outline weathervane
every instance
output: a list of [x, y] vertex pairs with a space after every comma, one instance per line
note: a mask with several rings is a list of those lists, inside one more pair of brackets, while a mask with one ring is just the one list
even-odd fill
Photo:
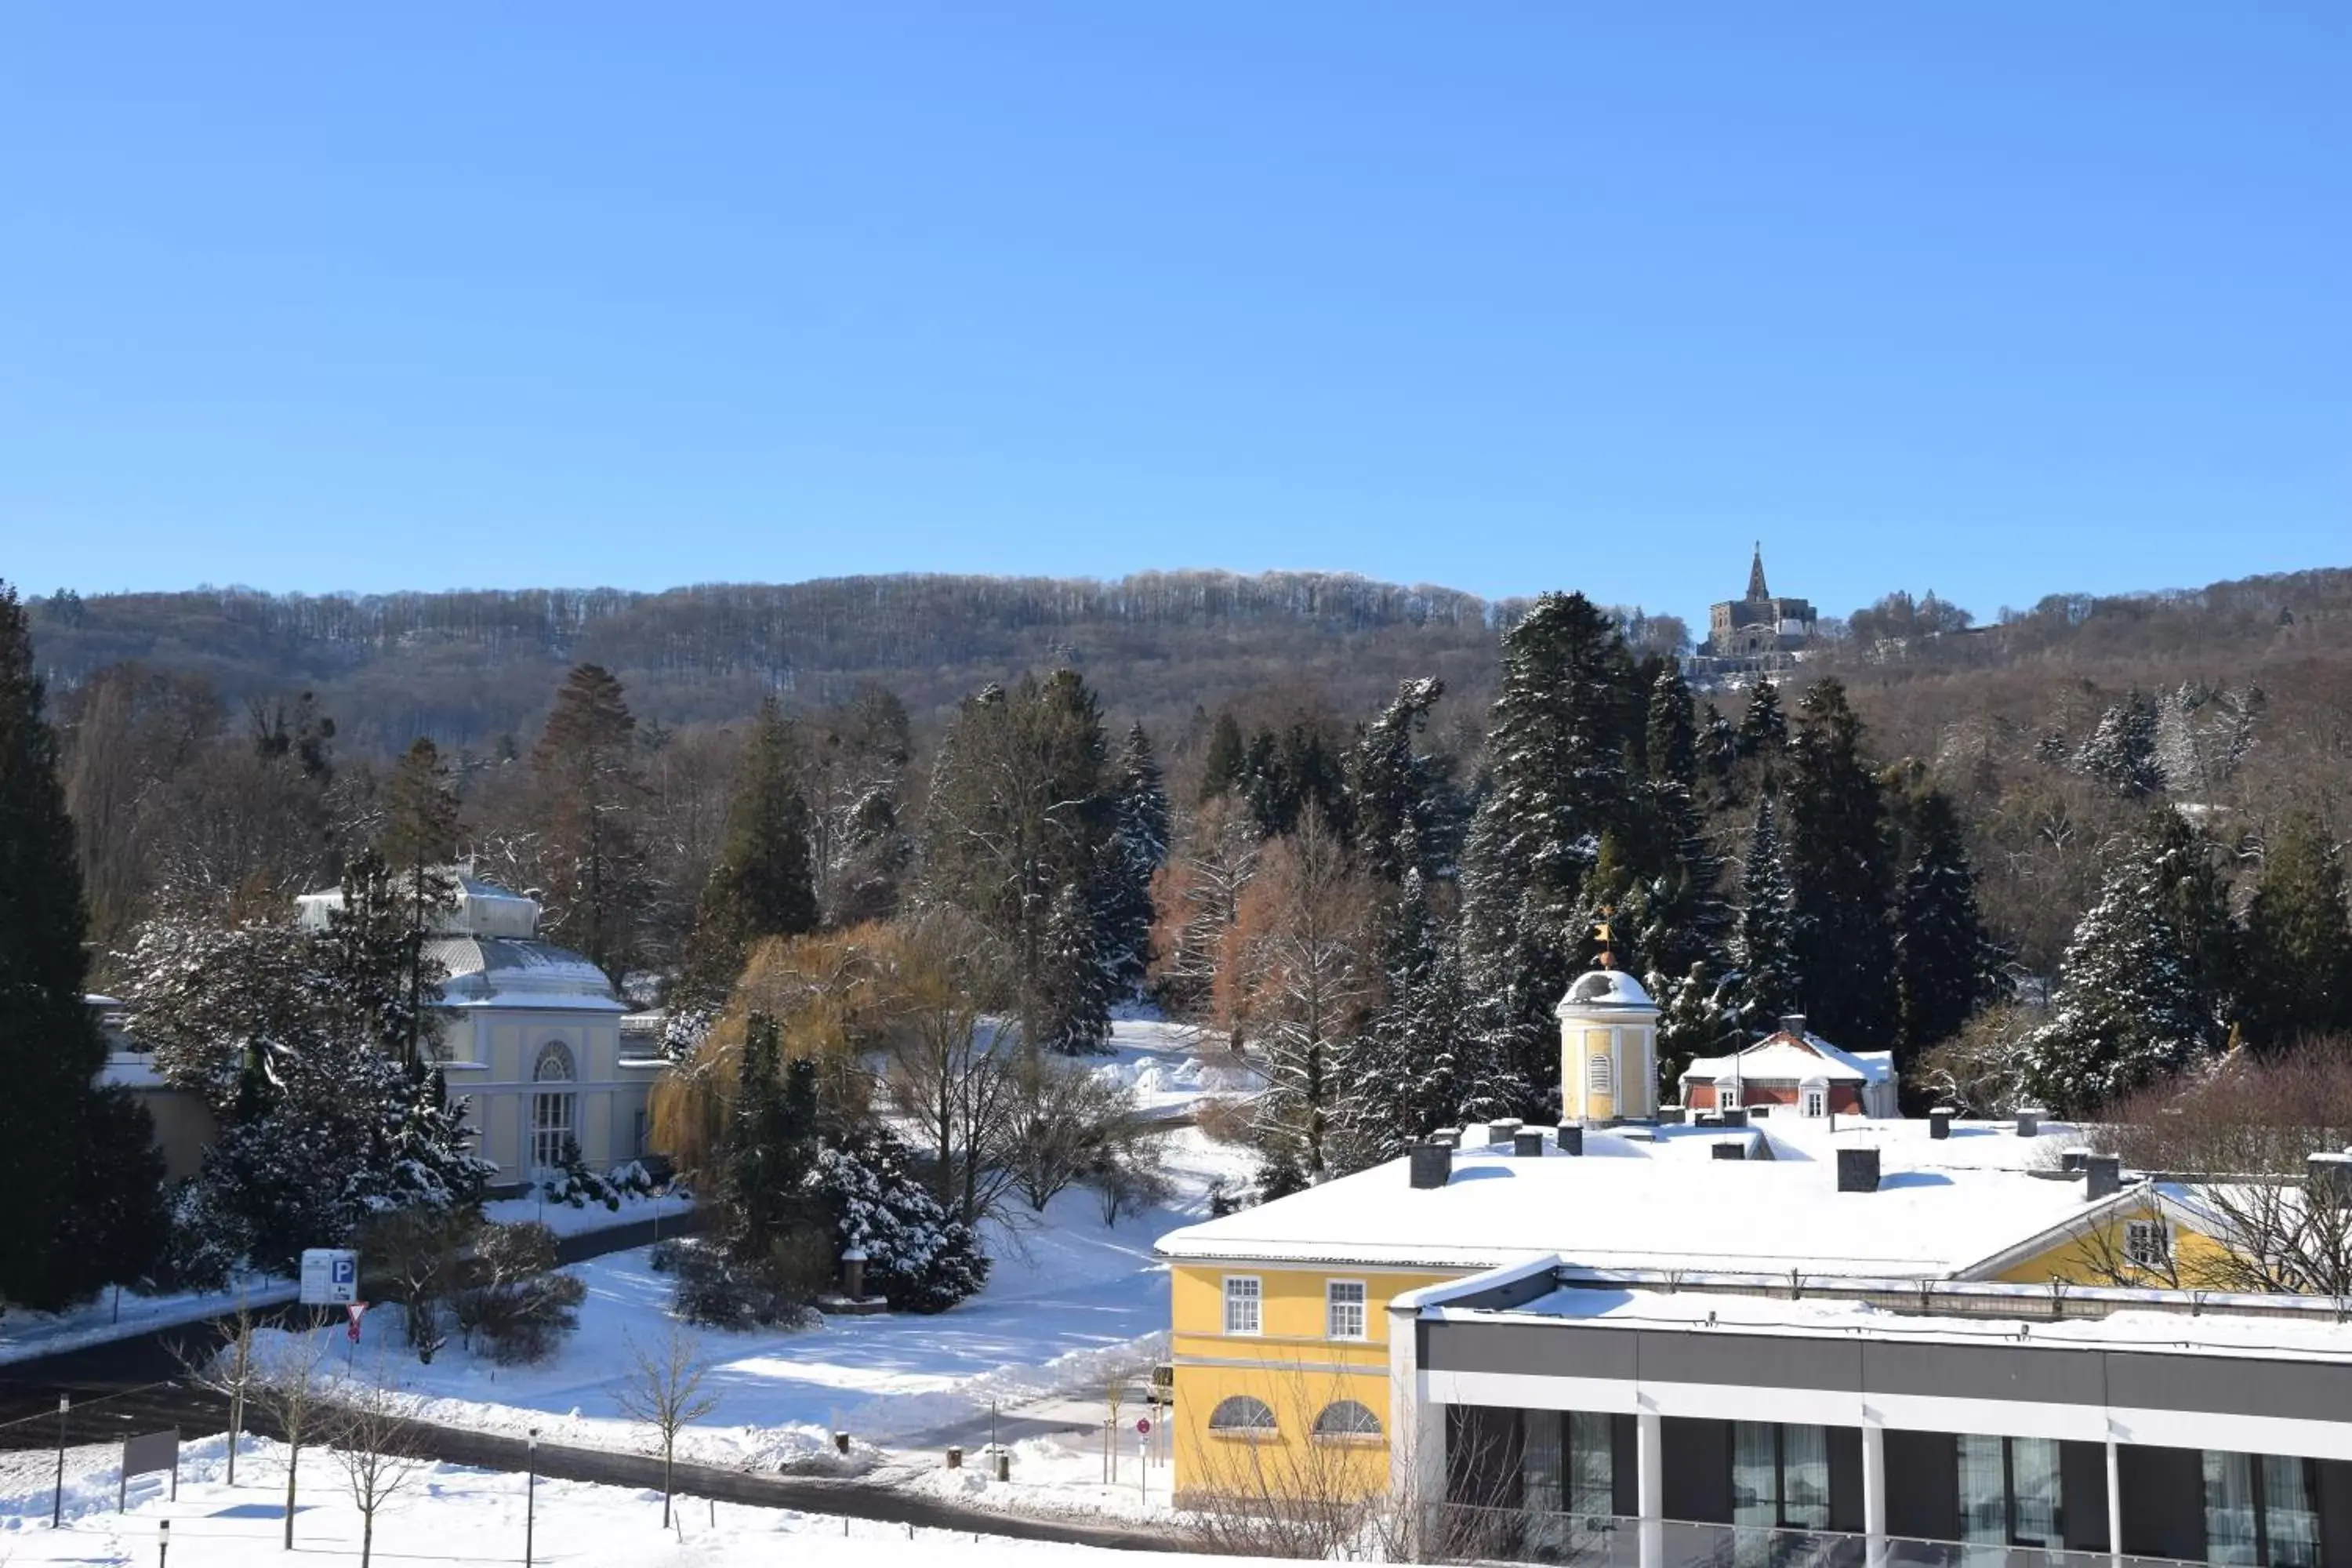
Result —
[[1614, 912], [1613, 905], [1606, 905], [1600, 911], [1601, 918], [1594, 925], [1594, 934], [1601, 946], [1598, 961], [1599, 967], [1603, 970], [1613, 970], [1615, 966], [1612, 921]]

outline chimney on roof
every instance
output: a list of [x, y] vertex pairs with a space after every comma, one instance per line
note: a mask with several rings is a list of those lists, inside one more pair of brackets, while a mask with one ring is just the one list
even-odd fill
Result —
[[1807, 1038], [1807, 1016], [1799, 1012], [1781, 1016], [1779, 1022], [1780, 1030], [1801, 1040]]
[[1937, 1106], [1928, 1111], [1929, 1135], [1932, 1140], [1948, 1140], [1952, 1121], [1956, 1113], [1954, 1108], [1947, 1106]]
[[1540, 1158], [1544, 1152], [1544, 1138], [1540, 1130], [1524, 1130], [1515, 1133], [1513, 1140], [1513, 1157], [1526, 1158], [1530, 1157]]
[[2079, 1173], [2085, 1171], [2092, 1152], [2087, 1147], [2077, 1146], [2062, 1151], [2062, 1170], [2066, 1173]]
[[1748, 1117], [1747, 1110], [1741, 1107], [1727, 1107], [1721, 1111], [1721, 1125], [1727, 1128], [1746, 1128], [1748, 1124]]
[[1558, 1146], [1564, 1154], [1571, 1156], [1581, 1156], [1583, 1152], [1583, 1129], [1581, 1125], [1573, 1123], [1562, 1123], [1556, 1129], [1556, 1139]]
[[2118, 1156], [2093, 1154], [2085, 1162], [2086, 1182], [2085, 1201], [2094, 1202], [2113, 1196], [2121, 1190], [2121, 1162]]
[[2312, 1205], [2340, 1210], [2352, 1207], [2352, 1153], [2317, 1152], [2307, 1155], [2305, 1191]]
[[1720, 1161], [1745, 1161], [1747, 1152], [1745, 1143], [1727, 1142], [1717, 1142], [1712, 1145], [1711, 1153], [1713, 1159]]
[[2016, 1114], [2015, 1128], [2016, 1135], [2022, 1138], [2039, 1137], [2041, 1120], [2043, 1113], [2037, 1108], [2021, 1108]]
[[1491, 1121], [1486, 1125], [1486, 1142], [1491, 1145], [1511, 1144], [1523, 1123], [1517, 1118], [1507, 1118]]
[[1877, 1192], [1881, 1180], [1881, 1154], [1877, 1147], [1842, 1147], [1836, 1150], [1838, 1192]]
[[1444, 1127], [1433, 1131], [1429, 1136], [1428, 1142], [1450, 1149], [1458, 1147], [1461, 1135], [1459, 1130], [1450, 1127]]
[[1415, 1189], [1444, 1188], [1451, 1177], [1452, 1148], [1444, 1143], [1432, 1142], [1412, 1146], [1409, 1152], [1411, 1186]]

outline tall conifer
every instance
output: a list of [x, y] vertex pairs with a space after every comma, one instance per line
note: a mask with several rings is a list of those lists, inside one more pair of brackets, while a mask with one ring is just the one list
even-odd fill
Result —
[[57, 769], [58, 739], [44, 716], [44, 688], [36, 672], [27, 618], [13, 589], [0, 583], [0, 1193], [6, 1194], [10, 1212], [0, 1230], [0, 1300], [45, 1310], [61, 1307], [110, 1281], [137, 1278], [162, 1247], [161, 1165], [148, 1116], [121, 1090], [101, 1090], [93, 1081], [105, 1061], [106, 1047], [84, 1001], [86, 919], [73, 833]]
[[1811, 687], [1800, 703], [1800, 725], [1790, 742], [1787, 845], [1796, 919], [1794, 946], [1803, 983], [1803, 1010], [1818, 1034], [1853, 1049], [1886, 1049], [1897, 1043], [1898, 1012], [1892, 919], [1894, 851], [1881, 784], [1863, 754], [1862, 725], [1839, 682], [1827, 679]]
[[2280, 1049], [2306, 1036], [2352, 1031], [2352, 921], [2347, 921], [2342, 859], [2317, 818], [2306, 812], [2289, 815], [2268, 837], [2261, 879], [2248, 911], [2245, 934], [2246, 974], [2241, 1014], [2248, 1037], [2257, 1047]]
[[751, 945], [763, 938], [804, 933], [816, 928], [818, 918], [811, 847], [812, 818], [802, 792], [795, 731], [772, 698], [762, 700], [749, 734], [730, 805], [719, 857], [699, 898], [687, 965], [689, 987], [701, 998], [717, 999], [731, 988]]
[[530, 761], [541, 785], [547, 841], [545, 869], [551, 929], [617, 981], [633, 952], [648, 883], [637, 815], [646, 794], [635, 749], [635, 721], [626, 704], [621, 683], [599, 665], [582, 664], [569, 672]]
[[1895, 945], [1903, 1049], [1912, 1053], [1950, 1037], [1994, 989], [1999, 958], [1986, 933], [1976, 898], [1975, 873], [1968, 857], [1960, 823], [1948, 796], [1931, 788], [1911, 802], [1906, 813], [1908, 858], [1897, 905]]

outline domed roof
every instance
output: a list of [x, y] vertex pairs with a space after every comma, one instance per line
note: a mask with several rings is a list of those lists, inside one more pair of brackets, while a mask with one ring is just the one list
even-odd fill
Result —
[[447, 974], [442, 983], [444, 1005], [457, 1007], [487, 1006], [625, 1012], [606, 974], [588, 959], [573, 952], [535, 940], [460, 935], [436, 938], [425, 943], [426, 953], [442, 963]]
[[1571, 983], [1559, 1005], [1560, 1010], [1620, 1007], [1655, 1010], [1655, 1005], [1639, 982], [1632, 974], [1614, 969], [1599, 969], [1583, 973]]

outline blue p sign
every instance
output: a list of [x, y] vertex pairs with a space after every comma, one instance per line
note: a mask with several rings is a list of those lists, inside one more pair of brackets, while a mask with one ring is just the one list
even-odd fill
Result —
[[356, 1285], [356, 1260], [350, 1258], [338, 1258], [333, 1260], [332, 1270], [333, 1283], [338, 1286]]

